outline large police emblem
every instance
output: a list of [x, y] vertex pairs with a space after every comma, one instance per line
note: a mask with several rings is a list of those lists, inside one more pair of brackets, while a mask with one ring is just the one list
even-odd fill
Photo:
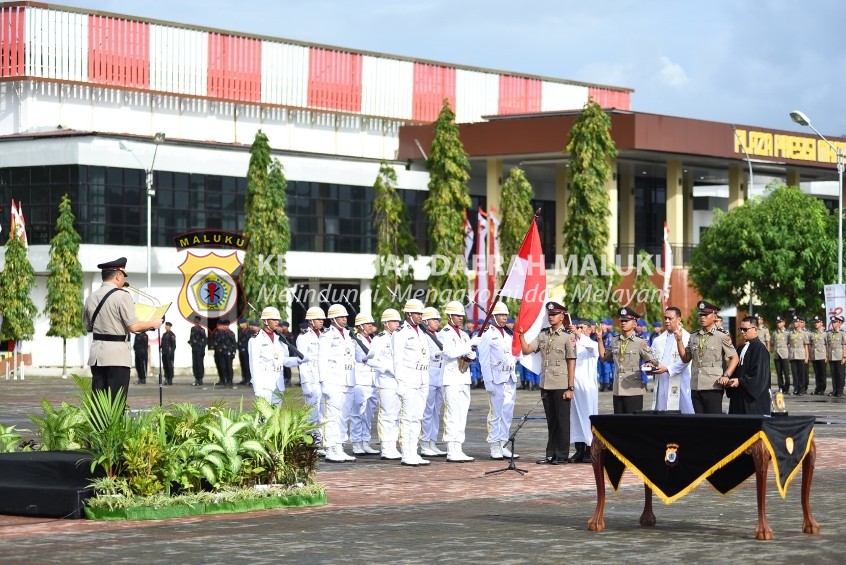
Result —
[[240, 292], [237, 277], [242, 265], [235, 251], [227, 255], [220, 255], [214, 252], [201, 256], [188, 252], [186, 259], [179, 267], [184, 279], [177, 302], [180, 312], [185, 319], [191, 320], [195, 314], [208, 319], [218, 319], [223, 317], [238, 318], [238, 305]]

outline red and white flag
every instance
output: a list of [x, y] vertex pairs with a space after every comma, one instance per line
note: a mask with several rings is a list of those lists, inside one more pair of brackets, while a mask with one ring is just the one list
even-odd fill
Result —
[[[495, 209], [488, 209], [488, 228], [486, 268], [487, 274], [487, 287], [492, 294], [497, 285], [497, 269], [499, 262], [499, 243], [498, 236], [499, 222], [494, 213]], [[493, 298], [491, 294], [488, 300], [487, 308], [489, 308]]]
[[28, 247], [28, 243], [25, 228], [25, 222], [20, 203], [16, 204], [14, 200], [12, 200], [11, 207], [11, 222], [10, 237], [20, 237], [24, 247]]
[[[475, 274], [473, 300], [484, 308], [488, 309], [492, 291], [489, 285], [489, 279], [487, 273], [488, 219], [488, 215], [482, 208], [478, 208], [477, 232], [475, 240], [476, 244], [475, 253]], [[484, 313], [474, 304], [473, 309], [472, 320], [474, 324], [477, 320], [485, 317]]]
[[663, 279], [662, 300], [663, 309], [667, 309], [668, 305], [670, 290], [670, 279], [673, 266], [673, 254], [669, 239], [669, 231], [666, 221], [664, 224], [664, 236], [662, 258]]
[[474, 231], [469, 219], [465, 208], [464, 215], [464, 231], [465, 253], [465, 260], [467, 261], [472, 253], [473, 249], [474, 237]]
[[[512, 353], [519, 358], [522, 349], [517, 331], [523, 331], [526, 342], [532, 342], [538, 335], [545, 321], [546, 281], [545, 261], [535, 217], [517, 255], [512, 261], [507, 278], [501, 290], [501, 296], [520, 299], [521, 303], [515, 325], [515, 331], [512, 343]], [[527, 358], [520, 362], [534, 372], [539, 372], [539, 361], [530, 365]]]

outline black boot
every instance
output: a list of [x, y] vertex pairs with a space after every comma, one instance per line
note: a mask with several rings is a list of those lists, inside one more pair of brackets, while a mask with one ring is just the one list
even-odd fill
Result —
[[578, 462], [583, 463], [591, 463], [592, 465], [591, 447], [584, 443], [585, 447], [583, 454], [583, 458]]
[[571, 463], [581, 462], [584, 457], [584, 453], [586, 445], [584, 442], [575, 442], [575, 453], [567, 460]]

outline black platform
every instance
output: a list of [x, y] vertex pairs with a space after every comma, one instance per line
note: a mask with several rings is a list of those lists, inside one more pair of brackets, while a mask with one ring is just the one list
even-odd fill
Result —
[[95, 475], [90, 471], [92, 458], [86, 453], [75, 451], [44, 451], [30, 452], [0, 453], [0, 514], [61, 518], [83, 518], [82, 506], [85, 499], [93, 495], [93, 491], [89, 486]]

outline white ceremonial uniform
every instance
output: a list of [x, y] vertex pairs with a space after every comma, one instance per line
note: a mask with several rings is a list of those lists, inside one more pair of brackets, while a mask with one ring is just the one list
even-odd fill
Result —
[[425, 442], [432, 441], [437, 441], [438, 436], [441, 410], [443, 403], [443, 370], [444, 362], [443, 357], [436, 345], [431, 341], [430, 346], [435, 353], [429, 365], [429, 379], [427, 395], [422, 421], [422, 427], [421, 440]]
[[302, 364], [299, 370], [301, 387], [305, 402], [312, 408], [307, 422], [314, 424], [320, 424], [322, 413], [322, 398], [318, 363], [319, 353], [319, 338], [322, 331], [309, 328], [307, 332], [298, 336], [296, 342], [296, 348], [307, 356], [308, 362]]
[[464, 443], [467, 417], [470, 403], [470, 390], [471, 374], [469, 369], [463, 373], [458, 368], [458, 358], [465, 356], [475, 360], [476, 354], [472, 349], [469, 336], [462, 329], [448, 325], [439, 332], [438, 336], [444, 347], [442, 354], [444, 364], [442, 376], [444, 391], [444, 411], [443, 418], [444, 424], [443, 441], [448, 442]]
[[598, 397], [597, 372], [599, 355], [598, 348], [598, 343], [583, 334], [576, 342], [576, 362], [573, 399], [570, 414], [570, 431], [572, 443], [580, 442], [590, 446], [593, 438], [591, 427], [590, 416], [598, 414]]
[[375, 370], [375, 381], [379, 394], [379, 405], [377, 426], [382, 456], [393, 459], [398, 458], [397, 444], [399, 437], [399, 425], [400, 401], [397, 391], [397, 382], [393, 372], [392, 334], [384, 331], [376, 335], [373, 339], [370, 346], [370, 358], [365, 362]]
[[[678, 409], [685, 414], [694, 414], [691, 396], [691, 374], [690, 363], [683, 363], [679, 357], [677, 345], [674, 334], [666, 331], [654, 339], [652, 346], [653, 355], [661, 366], [666, 366], [669, 371], [656, 376], [656, 388], [653, 394], [653, 409], [663, 411], [670, 409], [674, 410]], [[686, 348], [689, 344], [690, 334], [682, 328], [683, 343]], [[671, 390], [671, 375], [678, 378], [678, 391]], [[674, 406], [675, 402], [669, 402], [671, 392], [678, 398], [678, 406]]]
[[421, 421], [424, 411], [429, 379], [429, 365], [433, 354], [430, 348], [431, 341], [421, 328], [407, 321], [404, 325], [392, 334], [392, 346], [394, 373], [397, 383], [397, 393], [400, 398], [400, 440], [403, 463], [417, 465], [421, 459], [417, 454], [417, 447], [421, 429]]
[[252, 385], [256, 396], [264, 398], [276, 406], [281, 402], [276, 393], [284, 392], [285, 388], [283, 368], [299, 366], [301, 362], [299, 358], [288, 356], [288, 347], [284, 345], [276, 334], [262, 329], [248, 341], [248, 351]]
[[345, 439], [345, 435], [354, 399], [353, 390], [355, 384], [354, 347], [349, 331], [331, 325], [319, 338], [319, 354], [318, 363], [324, 408], [324, 425], [323, 444], [328, 453], [335, 448], [341, 449]]
[[516, 359], [512, 354], [511, 348], [512, 342], [511, 336], [498, 326], [491, 324], [485, 332], [477, 348], [484, 385], [489, 397], [489, 410], [487, 418], [488, 433], [487, 438], [488, 443], [504, 442], [508, 440], [510, 428], [512, 422], [516, 393]]
[[369, 335], [359, 331], [357, 337], [368, 349], [368, 354], [365, 354], [359, 345], [355, 343], [355, 388], [353, 393], [354, 397], [350, 419], [350, 441], [354, 443], [369, 442], [371, 438], [371, 430], [373, 417], [378, 403], [378, 390], [375, 380], [375, 369], [366, 363], [369, 352], [372, 346], [372, 340]]

